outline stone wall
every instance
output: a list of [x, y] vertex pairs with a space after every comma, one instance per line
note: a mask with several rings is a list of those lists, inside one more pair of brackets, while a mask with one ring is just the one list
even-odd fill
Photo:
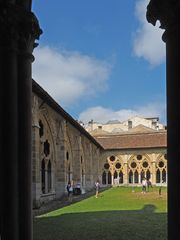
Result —
[[94, 187], [94, 183], [98, 177], [98, 163], [100, 155], [100, 147], [95, 144], [92, 140], [83, 134], [83, 132], [71, 123], [68, 118], [63, 117], [60, 113], [56, 111], [37, 95], [33, 92], [32, 99], [32, 113], [33, 117], [32, 122], [32, 145], [33, 179], [33, 199], [34, 207], [40, 207], [45, 202], [55, 199], [61, 198], [66, 192], [66, 187], [68, 180], [72, 181], [75, 186], [79, 182], [83, 192], [88, 191]]

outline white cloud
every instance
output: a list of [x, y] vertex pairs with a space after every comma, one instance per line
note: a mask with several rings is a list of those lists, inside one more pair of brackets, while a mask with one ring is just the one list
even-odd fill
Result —
[[159, 103], [152, 103], [144, 106], [140, 106], [132, 108], [133, 109], [121, 109], [117, 111], [115, 111], [112, 109], [106, 108], [99, 106], [89, 108], [81, 113], [79, 116], [79, 120], [84, 121], [82, 122], [86, 123], [93, 119], [96, 122], [105, 123], [109, 121], [110, 120], [115, 120], [124, 121], [131, 117], [135, 116], [148, 117], [159, 117], [161, 122], [165, 122], [165, 104]]
[[151, 24], [147, 22], [146, 17], [146, 8], [149, 2], [149, 0], [139, 0], [136, 2], [136, 6], [135, 13], [137, 18], [138, 18], [140, 26], [135, 35], [134, 44], [133, 49], [136, 56], [141, 57], [148, 61], [151, 65], [158, 65], [164, 62], [165, 60], [165, 44], [162, 40], [162, 35], [164, 30], [160, 29], [158, 25], [159, 21], [155, 27]]
[[107, 81], [110, 75], [111, 67], [108, 63], [86, 55], [83, 55], [77, 52], [70, 52], [63, 50], [59, 51], [46, 46], [35, 49], [34, 53], [35, 57], [35, 61], [33, 64], [33, 76], [34, 80], [38, 82], [57, 102], [64, 106], [71, 104], [80, 100], [85, 96], [92, 96], [98, 93], [98, 92], [105, 91], [107, 87]]

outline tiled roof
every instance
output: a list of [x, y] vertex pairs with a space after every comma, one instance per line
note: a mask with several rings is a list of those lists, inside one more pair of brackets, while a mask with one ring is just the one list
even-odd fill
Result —
[[112, 135], [96, 136], [95, 138], [104, 148], [105, 149], [133, 149], [138, 148], [136, 149], [143, 148], [153, 148], [166, 147], [167, 145], [167, 135], [165, 130], [163, 131], [152, 132], [146, 133], [126, 134]]

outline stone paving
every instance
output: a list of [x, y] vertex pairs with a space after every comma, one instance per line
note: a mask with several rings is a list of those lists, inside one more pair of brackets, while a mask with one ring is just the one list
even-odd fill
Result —
[[[42, 205], [41, 208], [37, 209], [33, 209], [33, 217], [43, 214], [44, 214], [51, 211], [67, 206], [73, 203], [78, 202], [89, 197], [94, 195], [95, 197], [95, 190], [91, 190], [93, 191], [86, 192], [85, 194], [78, 195], [74, 195], [73, 194], [72, 199], [71, 203], [68, 199], [67, 194], [65, 194], [62, 198], [58, 200], [54, 200], [48, 203]], [[110, 187], [100, 188], [100, 192], [107, 190]]]
[[72, 197], [72, 201], [69, 201], [66, 193], [62, 198], [58, 200], [54, 200], [48, 203], [42, 205], [41, 208], [37, 209], [33, 209], [33, 215], [34, 217], [51, 211], [64, 207], [76, 202], [80, 201], [89, 197], [95, 195], [95, 190], [93, 190], [89, 192], [84, 193], [86, 194], [77, 195], [73, 195]]

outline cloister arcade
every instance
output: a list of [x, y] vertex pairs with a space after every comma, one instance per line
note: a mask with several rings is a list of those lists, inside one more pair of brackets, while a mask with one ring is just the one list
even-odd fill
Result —
[[153, 185], [158, 185], [160, 184], [167, 185], [167, 154], [160, 153], [158, 154], [137, 154], [127, 155], [109, 155], [103, 163], [102, 172], [102, 185], [110, 185], [114, 186], [127, 185], [141, 185], [142, 180], [145, 176], [146, 179], [151, 181]]

